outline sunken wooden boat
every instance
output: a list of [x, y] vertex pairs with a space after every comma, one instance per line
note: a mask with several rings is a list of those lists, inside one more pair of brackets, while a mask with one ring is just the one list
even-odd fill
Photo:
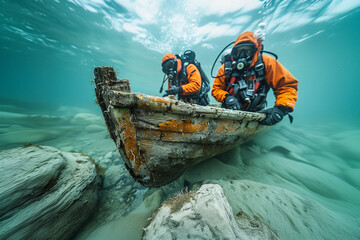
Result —
[[231, 149], [247, 141], [264, 132], [269, 127], [261, 125], [258, 122], [265, 118], [265, 114], [230, 110], [217, 107], [196, 105], [178, 101], [174, 96], [162, 97], [131, 92], [128, 79], [117, 79], [116, 73], [112, 67], [98, 67], [94, 70], [96, 86], [95, 90], [97, 101], [101, 108], [109, 134], [115, 143], [128, 170], [135, 180], [148, 187], [158, 187], [169, 183], [177, 178], [189, 167], [207, 159]]

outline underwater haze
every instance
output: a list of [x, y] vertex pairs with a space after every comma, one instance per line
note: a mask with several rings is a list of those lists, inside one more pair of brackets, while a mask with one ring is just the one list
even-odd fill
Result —
[[[90, 154], [98, 163], [108, 153], [115, 150], [115, 145], [108, 137], [100, 108], [95, 102], [93, 69], [98, 66], [113, 66], [119, 77], [129, 79], [132, 91], [161, 96], [159, 90], [162, 82], [161, 59], [166, 52], [180, 53], [188, 49], [193, 50], [212, 83], [210, 69], [221, 50], [245, 31], [263, 31], [265, 50], [273, 52], [279, 56], [279, 60], [299, 81], [298, 100], [293, 113], [294, 121], [291, 125], [287, 117], [267, 133], [244, 145], [189, 169], [183, 176], [191, 186], [205, 182], [213, 182], [222, 185], [233, 209], [256, 215], [277, 231], [281, 239], [360, 239], [360, 70], [358, 57], [360, 53], [360, 0], [290, 0], [286, 1], [204, 0], [193, 1], [159, 0], [0, 0], [0, 145], [0, 150], [21, 146], [26, 142], [53, 146], [65, 151], [78, 151]], [[241, 189], [233, 189], [229, 182], [247, 180], [271, 186], [282, 191], [287, 196], [294, 194], [304, 200], [301, 204], [311, 203], [309, 215], [300, 216], [288, 206], [282, 211], [264, 211], [262, 204], [254, 204], [253, 208], [241, 206], [236, 200], [242, 196]], [[132, 206], [133, 214], [128, 210], [128, 215], [110, 223], [86, 229], [79, 239], [120, 239], [125, 230], [134, 239], [139, 239], [147, 218], [152, 212], [141, 212], [143, 207], [142, 199], [146, 188], [140, 188]], [[292, 224], [276, 216], [285, 212], [287, 217], [299, 221]], [[269, 94], [269, 107], [273, 105], [274, 99], [271, 89]], [[217, 60], [212, 75], [216, 75], [220, 64]], [[136, 222], [132, 228], [126, 225], [127, 221]], [[262, 202], [254, 197], [251, 201]], [[211, 102], [216, 102], [211, 95]], [[321, 227], [315, 227], [317, 222]]]

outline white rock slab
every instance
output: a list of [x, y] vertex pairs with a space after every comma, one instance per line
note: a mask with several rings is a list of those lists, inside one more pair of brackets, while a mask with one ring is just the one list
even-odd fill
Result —
[[62, 152], [54, 148], [42, 146], [36, 146], [32, 145], [27, 147], [1, 151], [0, 158], [0, 239], [67, 239], [90, 217], [94, 210], [98, 199], [97, 191], [98, 192], [100, 180], [96, 172], [96, 167], [89, 157], [78, 153], [74, 153]]
[[152, 239], [245, 239], [243, 240], [252, 239], [278, 239], [277, 235], [265, 224], [256, 219], [252, 219], [243, 214], [236, 216], [233, 215], [233, 211], [228, 202], [221, 187], [216, 184], [204, 184], [195, 192], [191, 192], [179, 195], [163, 203], [153, 217], [149, 225], [144, 230], [143, 240]]

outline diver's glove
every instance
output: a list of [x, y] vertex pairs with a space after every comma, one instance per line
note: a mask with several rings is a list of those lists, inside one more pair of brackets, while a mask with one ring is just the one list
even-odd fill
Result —
[[[289, 108], [281, 105], [271, 108], [259, 111], [259, 113], [264, 113], [266, 114], [266, 118], [260, 122], [259, 123], [263, 125], [273, 125], [278, 123], [282, 120], [284, 116], [288, 114], [292, 109]], [[292, 119], [289, 120], [292, 122]]]
[[231, 95], [227, 94], [227, 95], [224, 101], [223, 102], [223, 107], [227, 109], [237, 110], [241, 110], [241, 108], [239, 102], [237, 98]]
[[167, 92], [163, 95], [164, 97], [170, 95], [175, 95], [183, 92], [181, 91], [183, 90], [181, 86], [175, 87], [177, 86], [173, 86], [169, 89], [164, 91]]

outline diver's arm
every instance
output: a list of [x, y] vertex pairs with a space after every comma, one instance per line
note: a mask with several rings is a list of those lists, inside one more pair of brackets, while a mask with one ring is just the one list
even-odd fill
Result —
[[200, 92], [201, 84], [201, 76], [199, 71], [195, 65], [191, 64], [189, 64], [186, 69], [188, 81], [190, 81], [186, 84], [181, 86], [182, 88], [182, 95], [190, 95], [198, 92], [199, 90]]
[[286, 68], [281, 65], [278, 61], [271, 57], [263, 54], [263, 60], [266, 67], [266, 73], [265, 78], [269, 86], [273, 89], [276, 99], [275, 106], [283, 106], [287, 108], [289, 112], [293, 112], [295, 104], [297, 100], [298, 81]]
[[[211, 92], [212, 96], [219, 102], [223, 102], [226, 97], [226, 95], [228, 92], [226, 90], [226, 80], [225, 82], [226, 77], [224, 74], [224, 63], [220, 68], [215, 79], [214, 80]], [[220, 77], [217, 76], [222, 76]]]

